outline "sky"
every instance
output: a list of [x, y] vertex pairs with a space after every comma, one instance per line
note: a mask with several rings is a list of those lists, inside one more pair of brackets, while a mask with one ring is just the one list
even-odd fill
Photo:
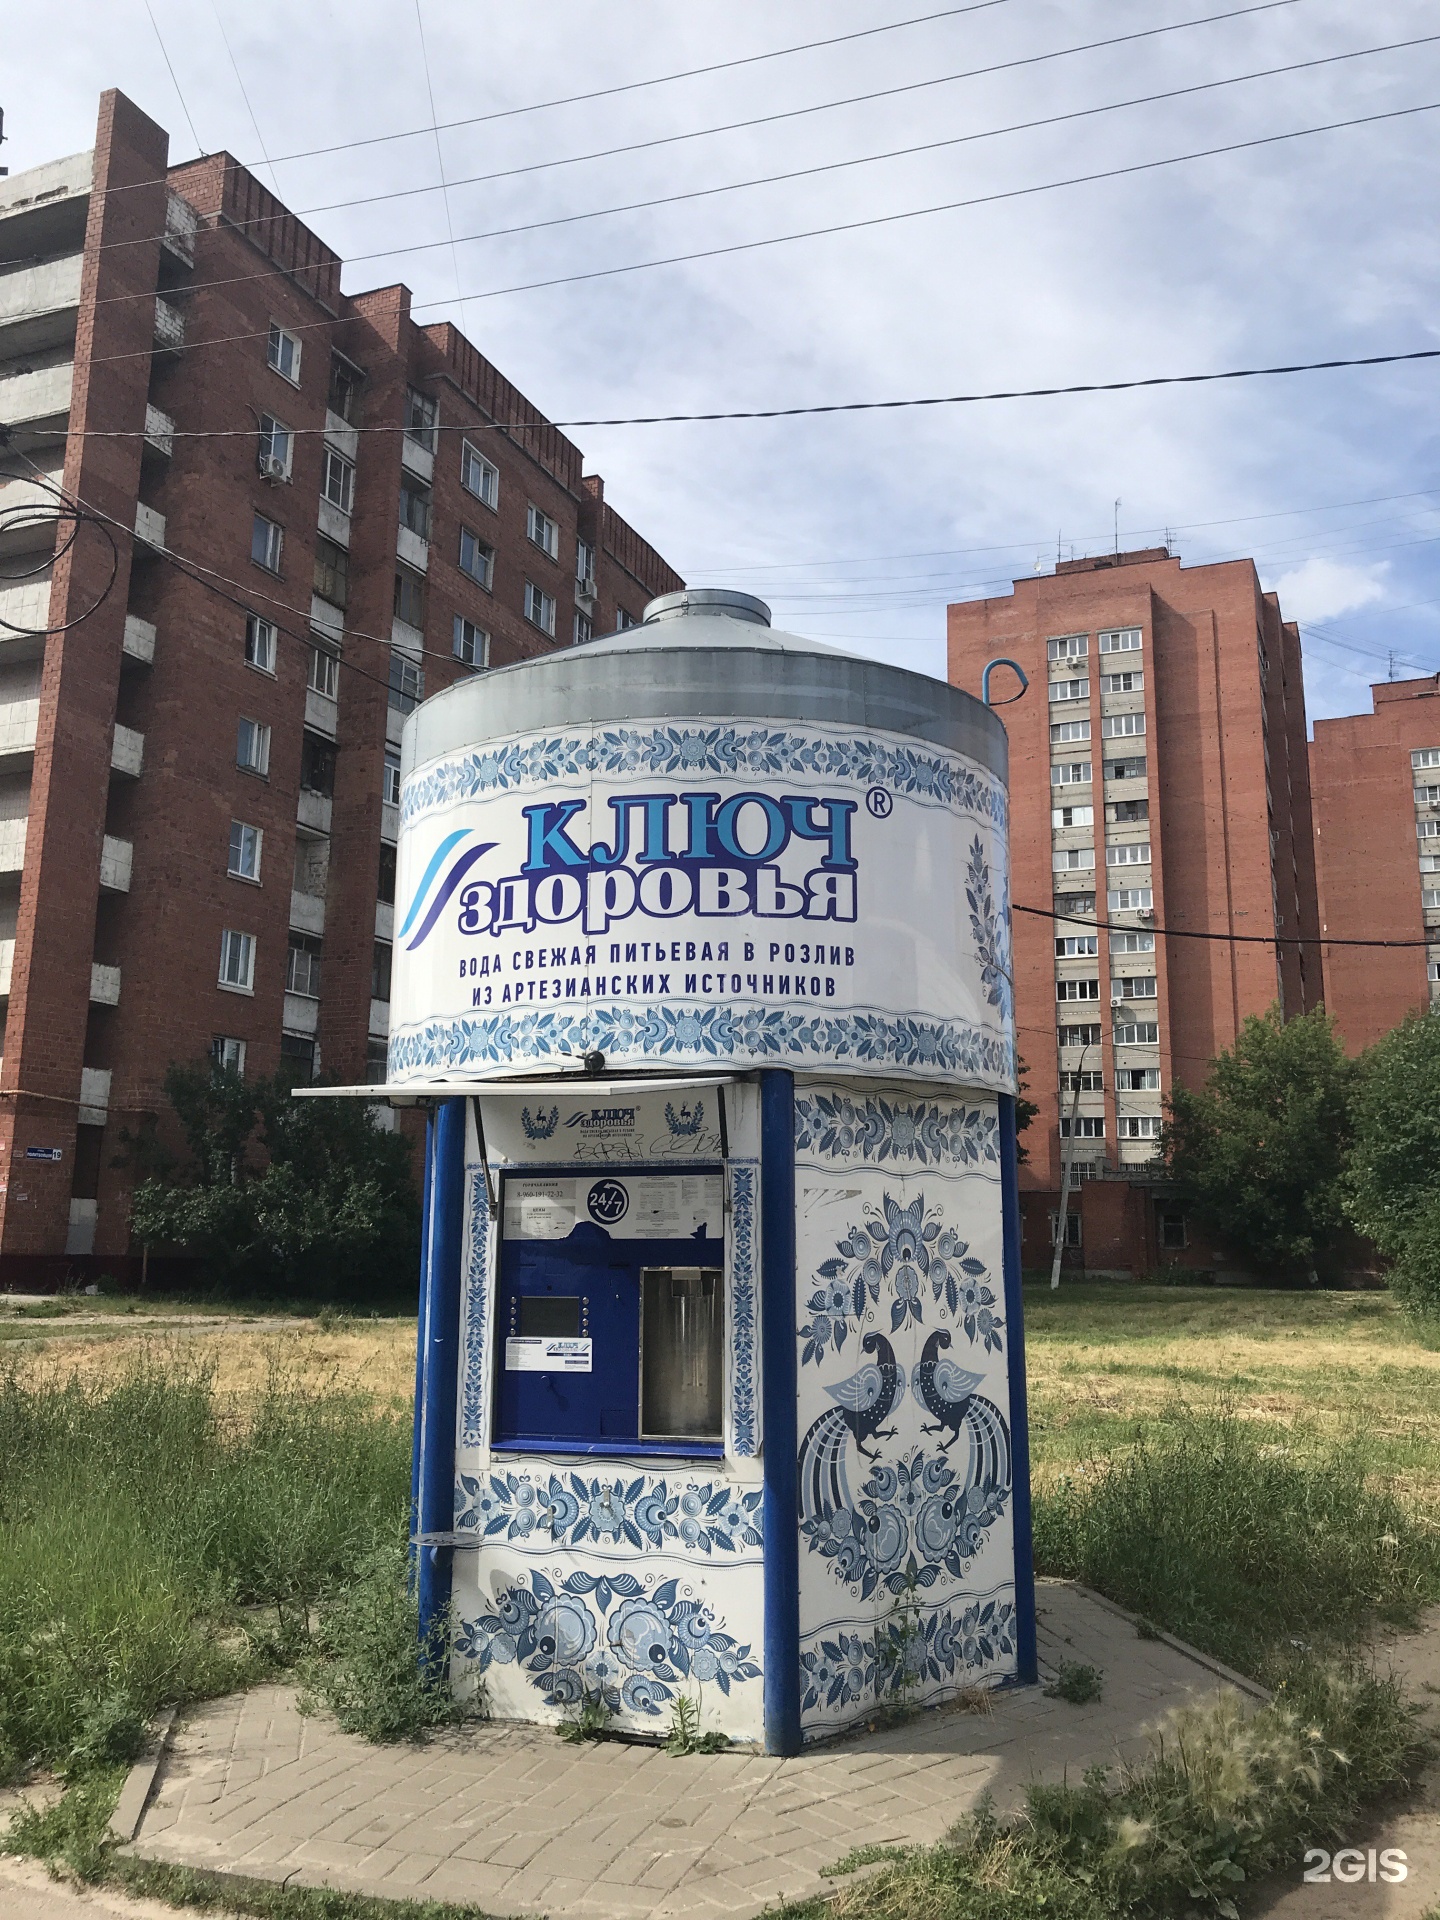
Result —
[[[115, 85], [170, 131], [172, 161], [226, 147], [346, 258], [345, 291], [405, 280], [420, 320], [451, 318], [545, 414], [556, 420], [915, 397], [1178, 374], [1439, 347], [1440, 15], [1425, 0], [1000, 0], [943, 10], [935, 0], [724, 0], [504, 7], [477, 0], [73, 0], [39, 9], [0, 0], [2, 162], [15, 172], [92, 144], [98, 93]], [[1066, 556], [1169, 542], [1187, 564], [1249, 555], [1304, 635], [1309, 718], [1367, 710], [1370, 681], [1440, 670], [1440, 474], [1435, 463], [1440, 360], [1187, 387], [779, 420], [573, 429], [610, 502], [693, 584], [736, 585], [769, 601], [777, 626], [942, 675], [946, 603], [993, 594]]]

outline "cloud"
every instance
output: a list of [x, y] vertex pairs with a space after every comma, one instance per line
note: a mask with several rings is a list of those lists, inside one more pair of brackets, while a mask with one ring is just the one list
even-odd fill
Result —
[[1279, 577], [1274, 584], [1284, 616], [1292, 621], [1323, 621], [1359, 610], [1385, 597], [1384, 576], [1389, 572], [1388, 562], [1361, 568], [1321, 557], [1312, 557]]

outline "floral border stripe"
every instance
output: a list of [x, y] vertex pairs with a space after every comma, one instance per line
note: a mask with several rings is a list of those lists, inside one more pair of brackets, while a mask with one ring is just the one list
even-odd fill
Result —
[[731, 1316], [732, 1320], [732, 1444], [736, 1457], [754, 1457], [758, 1452], [755, 1376], [756, 1284], [754, 1228], [756, 1172], [754, 1165], [731, 1164], [732, 1236]]
[[475, 1474], [459, 1472], [456, 1483], [455, 1530], [540, 1551], [569, 1547], [617, 1545], [660, 1550], [667, 1548], [737, 1559], [761, 1547], [763, 1491], [723, 1480], [696, 1482], [631, 1473], [592, 1477], [564, 1470], [514, 1472], [498, 1467]]
[[483, 1444], [483, 1398], [485, 1371], [486, 1326], [489, 1289], [487, 1267], [489, 1220], [484, 1174], [478, 1170], [471, 1175], [468, 1212], [470, 1243], [465, 1282], [464, 1314], [465, 1344], [461, 1398], [460, 1445], [477, 1447]]
[[541, 1011], [433, 1019], [390, 1037], [388, 1073], [392, 1081], [409, 1074], [450, 1071], [598, 1050], [620, 1058], [781, 1059], [830, 1067], [849, 1062], [968, 1077], [1009, 1088], [1014, 1084], [1014, 1045], [1008, 1038], [986, 1033], [966, 1022], [860, 1013], [793, 1012], [765, 1007], [635, 1007], [602, 1004], [580, 1013]]
[[646, 774], [786, 776], [841, 779], [865, 786], [880, 785], [920, 800], [962, 808], [1003, 831], [1007, 825], [1008, 805], [1005, 786], [959, 756], [862, 735], [803, 733], [768, 725], [699, 724], [598, 728], [592, 735], [522, 735], [447, 759], [406, 782], [400, 806], [406, 824], [435, 807], [567, 778], [639, 772]]
[[872, 1629], [821, 1631], [801, 1653], [802, 1713], [819, 1714], [827, 1709], [854, 1707], [929, 1686], [953, 1684], [965, 1676], [982, 1673], [1015, 1655], [1017, 1634], [1013, 1600], [996, 1597], [966, 1606], [948, 1606], [911, 1617], [902, 1609]]
[[842, 1093], [796, 1094], [795, 1113], [797, 1152], [812, 1151], [842, 1160], [857, 1155], [865, 1162], [972, 1165], [999, 1161], [997, 1113], [983, 1108], [945, 1107], [922, 1101], [915, 1104], [874, 1095], [857, 1099]]

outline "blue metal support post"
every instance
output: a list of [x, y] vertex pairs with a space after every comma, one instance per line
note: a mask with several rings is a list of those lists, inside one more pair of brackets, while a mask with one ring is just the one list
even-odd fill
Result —
[[794, 1077], [788, 1070], [772, 1069], [761, 1073], [761, 1324], [764, 1497], [764, 1727], [766, 1752], [783, 1756], [798, 1753], [801, 1747], [799, 1645], [797, 1450], [796, 1282], [794, 1124]]
[[1027, 1390], [1023, 1317], [1021, 1241], [1015, 1096], [1001, 1094], [998, 1098], [1003, 1234], [1003, 1267], [1013, 1471], [1012, 1511], [1017, 1649], [1017, 1680], [1022, 1683], [1034, 1683], [1038, 1678]]
[[434, 1633], [449, 1605], [453, 1548], [432, 1538], [454, 1531], [454, 1472], [462, 1252], [466, 1103], [462, 1097], [442, 1100], [433, 1125], [427, 1217], [428, 1228], [419, 1331], [421, 1388], [417, 1405], [416, 1512], [420, 1644], [429, 1658], [435, 1656]]

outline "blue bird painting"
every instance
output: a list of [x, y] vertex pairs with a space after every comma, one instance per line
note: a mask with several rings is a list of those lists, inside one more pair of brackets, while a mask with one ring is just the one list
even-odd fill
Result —
[[913, 1398], [932, 1416], [932, 1422], [923, 1424], [920, 1431], [951, 1435], [940, 1443], [946, 1453], [965, 1432], [971, 1443], [970, 1471], [964, 1476], [968, 1487], [1008, 1488], [1011, 1470], [1010, 1436], [1004, 1417], [994, 1403], [976, 1392], [984, 1376], [964, 1369], [942, 1352], [951, 1345], [951, 1332], [942, 1328], [930, 1334], [912, 1377]]
[[826, 1519], [853, 1505], [845, 1465], [852, 1441], [857, 1452], [870, 1460], [880, 1457], [865, 1441], [878, 1438], [893, 1438], [896, 1430], [883, 1425], [905, 1394], [906, 1375], [885, 1335], [871, 1330], [861, 1341], [862, 1351], [877, 1356], [844, 1381], [825, 1390], [837, 1404], [818, 1416], [806, 1433], [799, 1449], [799, 1500], [802, 1520]]

